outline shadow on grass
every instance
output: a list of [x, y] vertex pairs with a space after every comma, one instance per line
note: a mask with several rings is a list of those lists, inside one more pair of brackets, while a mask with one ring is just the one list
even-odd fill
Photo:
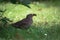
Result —
[[[36, 3], [38, 4], [38, 3], [45, 3], [47, 7], [47, 6], [50, 7], [50, 6], [54, 6], [54, 7], [60, 7], [60, 2], [58, 0], [56, 1], [56, 0], [52, 0], [51, 2], [50, 0], [6, 0], [5, 1], [4, 0], [2, 2], [5, 2], [8, 3], [8, 2], [11, 2], [12, 4], [21, 4], [29, 8], [32, 8], [28, 5], [32, 3], [36, 2]], [[37, 2], [39, 2], [37, 3]], [[1, 1], [1, 0], [0, 0]]]
[[49, 24], [45, 25], [46, 24], [42, 25], [44, 24], [40, 25], [39, 23], [39, 25], [35, 26], [37, 25], [32, 25], [30, 29], [29, 30], [29, 34], [27, 31], [18, 29], [13, 27], [14, 26], [9, 25], [5, 27], [6, 26], [0, 26], [0, 38], [4, 38], [8, 40], [11, 39], [19, 39], [28, 40], [26, 39], [32, 40], [30, 39], [37, 40], [35, 39], [40, 40], [57, 40], [55, 39], [59, 40], [60, 38], [59, 39], [60, 35], [60, 24], [55, 24], [49, 27]]

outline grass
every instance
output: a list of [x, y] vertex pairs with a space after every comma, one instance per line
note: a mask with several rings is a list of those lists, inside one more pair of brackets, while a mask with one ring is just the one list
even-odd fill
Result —
[[[26, 31], [27, 30], [15, 29], [14, 27], [11, 26], [8, 26], [8, 28], [5, 28], [5, 29], [1, 28], [3, 30], [0, 32], [0, 36], [1, 38], [0, 38], [1, 40], [60, 40], [60, 31], [59, 31], [60, 30], [60, 6], [59, 6], [60, 5], [59, 2], [41, 2], [41, 3], [38, 3], [38, 2], [36, 3], [34, 2], [33, 4], [29, 4], [30, 5], [31, 9], [27, 8], [26, 6], [20, 4], [12, 4], [12, 3], [2, 3], [0, 4], [1, 6], [0, 7], [1, 10], [4, 10], [7, 9], [6, 12], [4, 14], [5, 17], [9, 18], [11, 20], [13, 21], [13, 23], [18, 21], [21, 20], [26, 17], [27, 14], [29, 14], [29, 13], [34, 13], [37, 14], [37, 16], [33, 18], [34, 23], [32, 24], [31, 28], [30, 28], [29, 30]], [[32, 29], [30, 30], [30, 29]], [[6, 33], [4, 34], [4, 33]], [[4, 39], [5, 38], [5, 39]]]

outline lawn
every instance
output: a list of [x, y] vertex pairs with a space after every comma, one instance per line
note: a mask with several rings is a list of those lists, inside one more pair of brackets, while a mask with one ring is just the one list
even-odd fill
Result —
[[60, 40], [60, 3], [58, 2], [39, 2], [41, 3], [37, 2], [34, 2], [28, 5], [32, 8], [29, 8], [23, 5], [19, 4], [14, 4], [7, 2], [9, 3], [0, 3], [0, 8], [1, 10], [5, 10], [6, 9], [6, 11], [4, 13], [3, 17], [6, 17], [10, 19], [11, 21], [12, 19], [12, 22], [8, 22], [8, 24], [15, 23], [16, 22], [20, 20], [21, 20], [26, 17], [27, 14], [33, 13], [37, 15], [38, 16], [33, 17], [33, 23], [29, 30], [23, 30], [15, 28], [9, 25], [8, 25], [7, 28], [3, 27], [5, 28], [0, 28], [2, 29], [0, 33], [0, 40]]

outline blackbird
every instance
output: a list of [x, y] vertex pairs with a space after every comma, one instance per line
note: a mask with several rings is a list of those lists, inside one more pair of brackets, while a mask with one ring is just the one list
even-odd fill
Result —
[[25, 29], [29, 29], [29, 28], [33, 22], [33, 21], [32, 17], [37, 15], [35, 14], [29, 14], [25, 17], [27, 18], [22, 19], [22, 20], [12, 24], [12, 26], [16, 27], [14, 28]]

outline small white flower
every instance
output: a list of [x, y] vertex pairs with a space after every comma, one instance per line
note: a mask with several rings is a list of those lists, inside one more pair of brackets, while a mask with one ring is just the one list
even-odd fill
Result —
[[43, 34], [46, 36], [47, 36], [47, 34]]

